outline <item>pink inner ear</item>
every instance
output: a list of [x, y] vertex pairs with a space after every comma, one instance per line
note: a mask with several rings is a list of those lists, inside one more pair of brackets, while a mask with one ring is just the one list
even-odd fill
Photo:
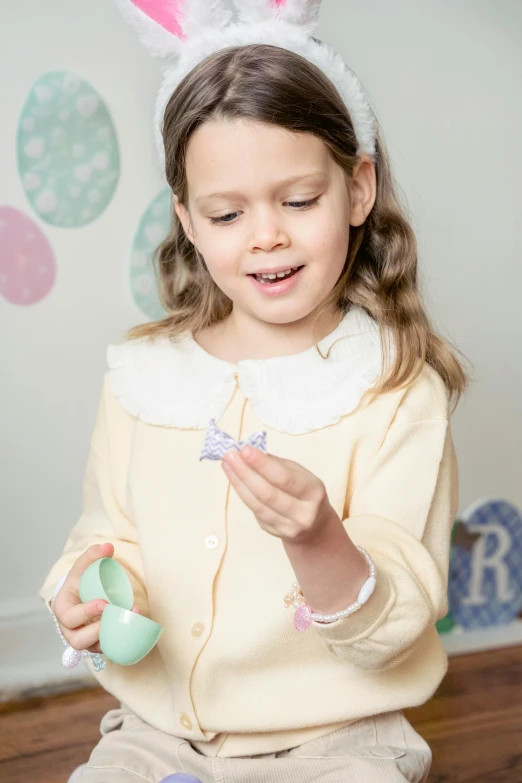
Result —
[[276, 6], [282, 6], [286, 5], [286, 0], [271, 0], [272, 4]]
[[174, 13], [179, 11], [184, 0], [131, 0], [131, 2], [145, 14], [154, 21], [169, 32], [181, 39], [185, 38], [182, 30], [174, 15]]

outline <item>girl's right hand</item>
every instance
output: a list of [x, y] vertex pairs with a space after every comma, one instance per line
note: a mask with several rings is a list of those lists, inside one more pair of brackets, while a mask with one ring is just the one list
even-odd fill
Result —
[[[100, 545], [94, 545], [90, 547], [77, 559], [66, 578], [53, 603], [52, 609], [59, 623], [61, 632], [71, 647], [76, 650], [87, 650], [94, 653], [102, 653], [99, 643], [100, 620], [103, 610], [108, 602], [104, 600], [96, 599], [82, 604], [79, 594], [79, 584], [81, 576], [91, 563], [104, 557], [112, 557], [114, 553], [114, 546], [110, 542]], [[141, 614], [140, 610], [135, 603], [131, 610]]]

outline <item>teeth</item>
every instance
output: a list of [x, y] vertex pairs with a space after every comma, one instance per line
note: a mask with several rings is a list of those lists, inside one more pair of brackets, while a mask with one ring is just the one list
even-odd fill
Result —
[[294, 270], [291, 268], [282, 272], [274, 273], [263, 273], [257, 276], [267, 280], [273, 280], [277, 278], [282, 278], [289, 275]]
[[254, 274], [258, 282], [267, 283], [274, 280], [284, 278], [288, 276], [293, 272], [299, 269], [299, 267], [293, 267], [277, 273], [262, 273]]

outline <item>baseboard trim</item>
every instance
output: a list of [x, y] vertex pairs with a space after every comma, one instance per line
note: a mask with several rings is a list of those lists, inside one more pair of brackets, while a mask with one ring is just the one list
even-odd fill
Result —
[[455, 626], [451, 631], [442, 635], [443, 644], [448, 656], [454, 656], [514, 646], [522, 645], [522, 619], [518, 618], [509, 624], [471, 630], [464, 630]]
[[61, 658], [64, 648], [63, 644], [57, 634], [50, 615], [43, 602], [39, 597], [0, 602], [0, 703], [92, 687], [98, 683], [82, 661], [74, 670], [65, 670], [61, 664]]

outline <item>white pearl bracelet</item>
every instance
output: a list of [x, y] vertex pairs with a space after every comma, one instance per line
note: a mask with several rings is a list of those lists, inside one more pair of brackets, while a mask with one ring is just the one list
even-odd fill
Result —
[[98, 653], [92, 653], [87, 650], [75, 650], [66, 640], [62, 633], [57, 619], [52, 608], [56, 596], [59, 590], [65, 581], [66, 574], [56, 586], [53, 594], [49, 602], [49, 610], [54, 622], [55, 628], [58, 634], [66, 648], [62, 656], [62, 666], [67, 669], [72, 669], [76, 667], [82, 659], [90, 656], [94, 667], [95, 671], [99, 671], [105, 668], [106, 662], [103, 656]]
[[310, 626], [312, 621], [324, 623], [330, 623], [348, 616], [360, 609], [362, 605], [366, 603], [374, 591], [376, 584], [376, 568], [372, 558], [369, 554], [363, 547], [357, 546], [357, 549], [364, 555], [369, 567], [369, 577], [363, 585], [355, 602], [345, 609], [336, 613], [326, 614], [314, 613], [306, 602], [297, 582], [293, 582], [292, 591], [285, 596], [284, 604], [287, 609], [292, 603], [296, 610], [294, 617], [294, 627], [299, 631], [304, 631]]

